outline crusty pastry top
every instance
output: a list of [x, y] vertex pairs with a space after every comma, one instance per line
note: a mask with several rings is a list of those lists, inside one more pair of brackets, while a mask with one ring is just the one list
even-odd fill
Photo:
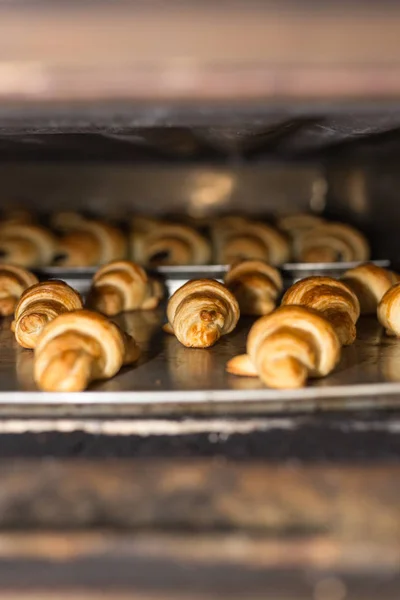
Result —
[[319, 276], [312, 276], [299, 281], [290, 287], [285, 294], [282, 300], [282, 305], [300, 305], [315, 309], [323, 313], [326, 318], [331, 322], [335, 329], [342, 344], [347, 345], [352, 343], [356, 336], [356, 331], [355, 324], [359, 317], [360, 313], [360, 307], [357, 297], [353, 291], [342, 282], [329, 277]]
[[52, 261], [56, 247], [56, 241], [53, 235], [43, 227], [35, 224], [27, 223], [5, 223], [0, 226], [0, 262], [10, 263], [25, 267], [37, 267], [49, 265]]
[[[126, 257], [127, 251], [127, 241], [123, 233], [116, 227], [107, 222], [95, 219], [87, 219], [76, 213], [61, 213], [54, 219], [58, 229], [66, 232], [65, 236], [60, 240], [58, 248], [58, 253], [62, 255], [58, 257], [58, 263], [67, 266], [89, 266], [95, 264], [104, 264], [112, 260], [122, 259]], [[85, 234], [87, 237], [86, 241], [84, 238]]]
[[392, 272], [371, 263], [367, 263], [358, 266], [345, 272], [342, 279], [353, 291], [357, 296], [360, 304], [361, 314], [376, 314], [378, 304], [386, 292], [396, 281], [396, 275]]
[[381, 324], [386, 330], [387, 334], [400, 337], [400, 283], [397, 283], [388, 289], [382, 298], [378, 305], [377, 313], [378, 319]]
[[241, 314], [258, 315], [258, 316], [266, 314], [274, 310], [278, 296], [283, 288], [283, 284], [281, 276], [278, 270], [263, 261], [255, 260], [249, 260], [235, 263], [227, 273], [224, 280], [226, 285], [236, 297], [239, 303]]
[[280, 265], [287, 261], [290, 255], [290, 246], [288, 241], [284, 235], [275, 228], [265, 223], [244, 220], [238, 220], [230, 221], [224, 226], [219, 226], [214, 233], [214, 242], [217, 261], [226, 264], [233, 264], [239, 260], [254, 259], [259, 259], [267, 261], [273, 265]]
[[233, 374], [254, 376], [258, 375], [267, 386], [275, 388], [296, 388], [304, 386], [308, 377], [323, 377], [331, 372], [340, 358], [340, 342], [331, 324], [318, 312], [312, 309], [301, 306], [282, 306], [272, 313], [257, 320], [250, 330], [247, 340], [247, 355], [240, 355], [228, 362], [227, 370]]
[[282, 230], [294, 236], [302, 232], [312, 229], [325, 223], [325, 220], [321, 216], [313, 214], [307, 213], [298, 213], [289, 215], [279, 218], [277, 222], [277, 226]]
[[79, 310], [60, 315], [45, 327], [39, 339], [35, 351], [34, 374], [35, 380], [39, 387], [46, 391], [80, 391], [86, 388], [91, 380], [111, 378], [119, 371], [123, 364], [128, 364], [135, 361], [140, 356], [140, 351], [134, 340], [127, 334], [123, 332], [113, 323], [98, 313], [86, 310]]
[[297, 306], [281, 307], [271, 314], [258, 320], [250, 330], [247, 342], [247, 351], [253, 362], [257, 365], [259, 352], [265, 339], [285, 328], [295, 333], [300, 332], [303, 339], [307, 339], [307, 334], [311, 336], [317, 348], [312, 353], [312, 361], [308, 366], [311, 376], [318, 377], [327, 375], [335, 366], [340, 356], [340, 345], [333, 329], [329, 322], [321, 316], [318, 312], [308, 308]]
[[185, 346], [203, 348], [211, 346], [223, 335], [230, 333], [235, 327], [240, 315], [238, 303], [234, 296], [225, 286], [214, 280], [206, 279], [189, 281], [176, 291], [170, 299], [167, 308], [167, 315], [169, 323], [180, 342]]
[[210, 259], [211, 251], [209, 242], [193, 228], [182, 224], [175, 224], [164, 222], [160, 222], [157, 227], [141, 230], [143, 231], [134, 230], [132, 234], [132, 246], [134, 254], [134, 259], [144, 266], [175, 265], [183, 265], [192, 264], [199, 265], [208, 263]]
[[83, 308], [82, 307], [82, 300], [79, 294], [65, 282], [56, 280], [52, 280], [35, 284], [29, 288], [22, 294], [18, 303], [15, 309], [14, 321], [12, 325], [17, 342], [22, 346], [26, 348], [34, 348], [38, 338], [44, 327], [61, 313]]
[[326, 223], [307, 231], [302, 235], [298, 237], [295, 243], [295, 254], [299, 261], [306, 262], [339, 262], [366, 261], [369, 259], [370, 251], [369, 245], [364, 235], [356, 229], [347, 224], [339, 223]]
[[157, 285], [155, 281], [147, 276], [146, 272], [138, 265], [131, 261], [113, 261], [102, 267], [95, 273], [87, 304], [97, 310], [107, 315], [112, 316], [124, 311], [143, 309], [153, 309], [158, 305], [162, 295], [162, 287]]
[[5, 265], [0, 265], [0, 316], [8, 316], [13, 314], [17, 303], [21, 295], [26, 289], [38, 282], [37, 276], [23, 268], [12, 265]]

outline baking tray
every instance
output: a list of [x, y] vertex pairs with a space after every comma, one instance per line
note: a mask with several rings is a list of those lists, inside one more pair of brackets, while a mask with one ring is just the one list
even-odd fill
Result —
[[323, 379], [312, 381], [305, 389], [281, 391], [266, 389], [258, 379], [236, 377], [225, 372], [225, 363], [237, 353], [244, 352], [247, 333], [254, 319], [242, 318], [236, 330], [223, 338], [213, 347], [207, 350], [184, 348], [175, 337], [164, 333], [160, 328], [165, 319], [165, 307], [152, 311], [138, 311], [125, 314], [114, 320], [134, 335], [143, 350], [142, 357], [135, 366], [123, 369], [114, 379], [92, 385], [89, 391], [82, 393], [43, 393], [36, 390], [32, 375], [33, 352], [18, 347], [10, 330], [11, 319], [3, 319], [0, 328], [0, 415], [26, 416], [39, 413], [51, 415], [86, 414], [112, 415], [133, 414], [143, 416], [172, 413], [184, 415], [201, 412], [205, 413], [252, 412], [265, 413], [320, 410], [400, 407], [400, 341], [387, 337], [375, 318], [361, 318], [358, 325], [358, 336], [354, 345], [344, 348], [341, 361], [335, 372]]
[[[187, 265], [181, 266], [158, 267], [152, 271], [154, 275], [161, 278], [165, 283], [169, 296], [189, 279], [208, 278], [222, 280], [228, 270], [228, 265]], [[345, 271], [358, 265], [358, 262], [343, 262], [339, 263], [285, 263], [281, 268], [285, 287], [302, 278], [314, 275], [323, 275], [335, 277], [340, 277]], [[68, 268], [53, 266], [35, 270], [37, 274], [41, 279], [55, 278], [64, 280], [81, 293], [87, 292], [91, 280], [98, 267]], [[390, 260], [383, 259], [370, 262], [382, 267], [390, 267]]]

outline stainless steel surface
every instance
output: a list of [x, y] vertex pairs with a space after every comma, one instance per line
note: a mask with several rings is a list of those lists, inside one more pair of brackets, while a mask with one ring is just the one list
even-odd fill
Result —
[[0, 403], [2, 411], [18, 411], [17, 405], [25, 405], [27, 416], [31, 408], [68, 405], [79, 411], [77, 404], [93, 411], [102, 406], [108, 406], [116, 415], [134, 406], [137, 414], [147, 415], [152, 412], [181, 410], [182, 415], [199, 407], [212, 411], [225, 406], [222, 410], [255, 410], [269, 412], [288, 410], [376, 408], [400, 405], [400, 341], [386, 337], [376, 320], [372, 318], [359, 320], [358, 339], [354, 345], [343, 349], [342, 359], [336, 371], [325, 379], [312, 381], [307, 388], [293, 391], [278, 391], [265, 388], [258, 379], [236, 377], [225, 373], [225, 365], [228, 359], [245, 350], [245, 340], [252, 320], [242, 319], [238, 328], [230, 335], [225, 337], [210, 350], [186, 349], [173, 337], [163, 333], [160, 327], [164, 320], [164, 308], [151, 312], [138, 311], [121, 316], [116, 321], [136, 337], [144, 352], [138, 364], [124, 370], [112, 380], [94, 384], [88, 392], [77, 394], [53, 394], [37, 392], [32, 377], [32, 352], [18, 348], [9, 328], [11, 319], [3, 319], [0, 331]]
[[[190, 279], [211, 278], [222, 281], [228, 269], [227, 265], [188, 265], [184, 266], [158, 267], [152, 272], [164, 282], [169, 295], [171, 295], [180, 287]], [[358, 262], [343, 262], [341, 263], [286, 263], [281, 268], [285, 285], [289, 285], [300, 278], [315, 275], [323, 275], [335, 277], [340, 277], [346, 270], [357, 266]], [[53, 278], [62, 279], [81, 293], [85, 294], [89, 288], [91, 279], [97, 269], [96, 267], [74, 268], [55, 267], [40, 268], [35, 271], [41, 279], [49, 279]], [[380, 267], [390, 267], [390, 260], [371, 261]]]
[[[245, 211], [250, 214], [268, 213], [277, 214], [314, 209], [323, 210], [318, 204], [322, 202], [326, 189], [321, 168], [317, 166], [286, 164], [244, 164], [238, 161], [233, 164], [146, 164], [135, 165], [130, 162], [114, 163], [85, 163], [84, 159], [90, 152], [88, 146], [95, 149], [99, 147], [99, 143], [86, 133], [76, 140], [73, 135], [50, 135], [45, 136], [56, 145], [72, 144], [73, 152], [79, 157], [79, 145], [83, 151], [82, 162], [19, 163], [9, 162], [0, 165], [0, 179], [2, 183], [2, 209], [14, 208], [16, 204], [44, 213], [53, 211], [74, 210], [92, 211], [95, 215], [126, 219], [127, 215], [144, 212], [152, 214], [188, 214], [194, 216], [211, 216], [215, 213]], [[171, 149], [168, 142], [168, 129], [152, 128], [148, 127], [130, 135], [140, 143], [140, 156], [149, 159], [146, 149], [149, 145], [157, 150], [159, 160], [163, 151], [157, 149], [160, 144], [165, 152], [164, 156], [186, 159], [191, 156], [190, 143], [183, 134], [173, 136]], [[28, 137], [27, 144], [34, 147], [40, 157], [40, 150], [43, 146], [34, 136]], [[14, 148], [21, 136], [12, 136], [7, 139]], [[115, 159], [116, 149], [113, 144], [110, 157]], [[144, 134], [150, 137], [149, 144], [143, 138]]]

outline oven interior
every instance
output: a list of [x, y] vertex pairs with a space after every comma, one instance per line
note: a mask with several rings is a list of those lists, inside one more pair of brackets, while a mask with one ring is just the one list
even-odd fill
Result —
[[[46, 223], [51, 212], [75, 210], [113, 222], [127, 231], [129, 219], [135, 215], [161, 216], [183, 221], [188, 218], [200, 219], [204, 231], [217, 216], [241, 214], [269, 219], [292, 213], [310, 212], [355, 225], [369, 237], [373, 259], [396, 268], [400, 260], [397, 244], [398, 214], [396, 208], [396, 149], [400, 141], [396, 111], [383, 107], [358, 105], [329, 111], [326, 107], [306, 116], [276, 114], [267, 106], [233, 106], [228, 103], [207, 111], [194, 107], [166, 110], [155, 126], [149, 126], [155, 108], [112, 106], [91, 111], [80, 108], [33, 114], [5, 114], [0, 140], [3, 210], [28, 209]], [[244, 318], [237, 330], [208, 351], [183, 348], [176, 339], [162, 334], [166, 306], [151, 312], [130, 312], [116, 318], [141, 344], [145, 354], [136, 369], [126, 369], [110, 381], [96, 383], [78, 400], [82, 411], [114, 411], [116, 404], [123, 413], [182, 411], [182, 402], [189, 411], [237, 412], [328, 409], [379, 408], [396, 405], [400, 377], [396, 366], [400, 350], [396, 341], [386, 338], [375, 318], [361, 318], [358, 328], [358, 338], [354, 346], [345, 348], [339, 368], [326, 378], [314, 381], [302, 391], [278, 391], [265, 388], [257, 379], [235, 377], [224, 372], [228, 359], [244, 350], [251, 319]], [[0, 375], [2, 411], [22, 405], [24, 410], [37, 410], [44, 404], [75, 411], [75, 395], [39, 394], [32, 379], [32, 353], [12, 344], [8, 320], [2, 320], [2, 367]], [[201, 277], [223, 278], [224, 265], [214, 265], [161, 268], [159, 274], [171, 293], [189, 279]], [[285, 286], [309, 274], [332, 274], [339, 277], [343, 270], [341, 264], [299, 264], [283, 264]], [[51, 267], [40, 271], [41, 278], [62, 278], [83, 292], [87, 291], [94, 269]]]

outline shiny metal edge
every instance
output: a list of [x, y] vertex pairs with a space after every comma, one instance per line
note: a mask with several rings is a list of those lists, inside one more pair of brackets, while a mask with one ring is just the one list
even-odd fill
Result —
[[191, 390], [149, 391], [120, 391], [116, 392], [94, 391], [75, 393], [59, 393], [7, 391], [0, 392], [0, 404], [23, 404], [28, 405], [37, 403], [51, 405], [111, 404], [115, 405], [132, 404], [152, 405], [167, 404], [223, 403], [248, 402], [280, 402], [302, 400], [321, 400], [325, 398], [338, 399], [348, 398], [350, 400], [360, 397], [390, 396], [398, 395], [400, 400], [400, 383], [385, 383], [358, 384], [341, 386], [309, 387], [296, 390], [274, 390], [270, 389], [244, 390]]
[[[178, 266], [159, 267], [150, 271], [156, 276], [160, 276], [164, 280], [169, 296], [190, 279], [211, 278], [222, 281], [229, 268], [228, 265], [184, 265]], [[281, 266], [285, 287], [287, 287], [299, 279], [308, 276], [322, 275], [331, 276], [339, 276], [347, 270], [356, 267], [360, 262], [343, 262], [341, 263], [287, 263]], [[96, 271], [97, 267], [83, 268], [77, 268], [48, 267], [34, 270], [40, 279], [49, 278], [55, 278], [63, 280], [83, 294], [87, 293], [91, 279]], [[390, 267], [390, 260], [385, 260], [370, 261], [377, 266]]]
[[[186, 277], [196, 277], [213, 275], [219, 277], [227, 272], [229, 265], [212, 264], [214, 265], [186, 265], [157, 267], [151, 271], [164, 276], [167, 278], [179, 276], [182, 278]], [[334, 271], [341, 272], [358, 266], [361, 262], [353, 262], [319, 263], [285, 263], [280, 267], [283, 272], [321, 271], [323, 273], [327, 271]], [[47, 276], [64, 278], [68, 276], [77, 277], [84, 279], [90, 277], [97, 271], [98, 267], [80, 267], [68, 268], [52, 266], [35, 269], [35, 273], [42, 277]], [[369, 261], [380, 267], [389, 267], [391, 262], [387, 259]]]

